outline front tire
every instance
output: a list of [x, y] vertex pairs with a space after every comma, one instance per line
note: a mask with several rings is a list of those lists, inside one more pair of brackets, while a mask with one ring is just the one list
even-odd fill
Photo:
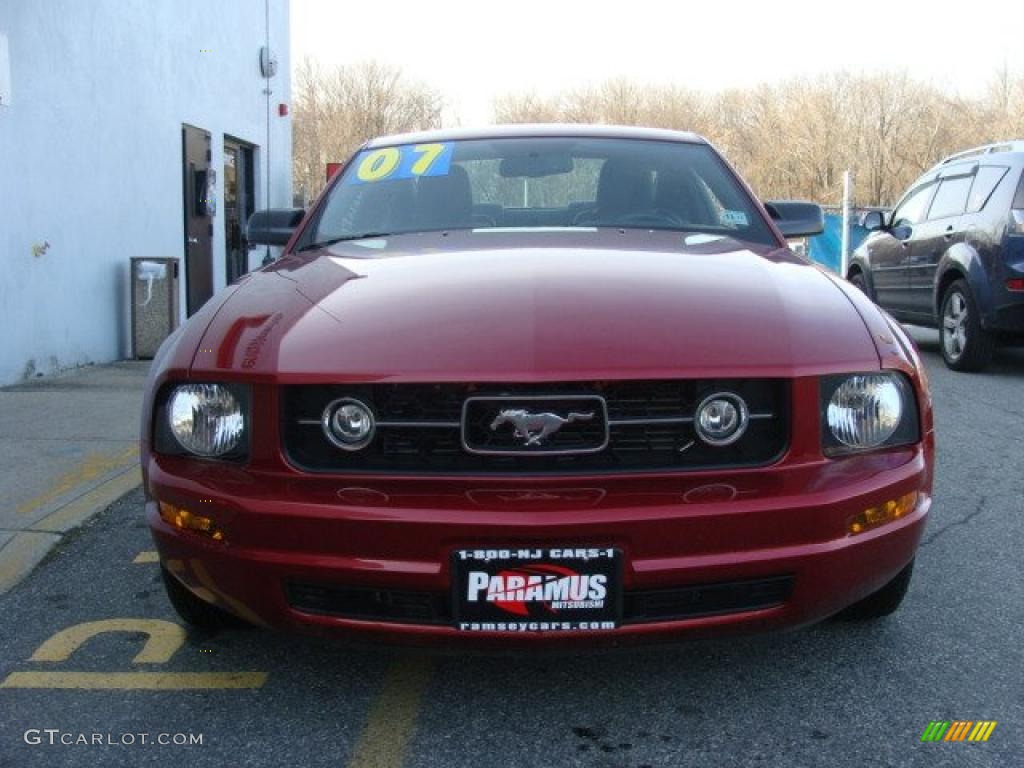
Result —
[[840, 619], [854, 621], [860, 621], [877, 619], [890, 615], [895, 612], [902, 602], [908, 590], [913, 571], [914, 561], [912, 561], [889, 582], [879, 590], [849, 607], [839, 614]]
[[188, 624], [198, 629], [212, 631], [220, 629], [240, 626], [242, 622], [219, 608], [197, 597], [176, 579], [162, 564], [161, 573], [164, 585], [169, 601], [179, 616]]
[[947, 288], [942, 299], [940, 317], [941, 350], [944, 360], [949, 368], [958, 371], [979, 371], [984, 369], [992, 359], [996, 344], [994, 338], [982, 328], [978, 308], [967, 282], [959, 278]]

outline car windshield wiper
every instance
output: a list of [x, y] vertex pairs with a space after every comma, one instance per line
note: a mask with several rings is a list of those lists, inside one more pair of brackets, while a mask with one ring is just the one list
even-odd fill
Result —
[[304, 251], [327, 247], [336, 243], [350, 241], [373, 238], [387, 237], [395, 234], [388, 232], [368, 232], [352, 235], [341, 236], [322, 241], [308, 244], [297, 249], [297, 251]]

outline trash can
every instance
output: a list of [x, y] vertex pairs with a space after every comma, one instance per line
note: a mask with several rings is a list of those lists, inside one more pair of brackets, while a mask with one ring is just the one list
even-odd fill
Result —
[[152, 258], [132, 257], [130, 267], [132, 354], [134, 359], [152, 359], [163, 340], [177, 327], [178, 313], [178, 258]]

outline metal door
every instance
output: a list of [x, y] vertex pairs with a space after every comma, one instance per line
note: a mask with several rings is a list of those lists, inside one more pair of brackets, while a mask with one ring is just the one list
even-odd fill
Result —
[[919, 185], [906, 195], [896, 208], [886, 229], [868, 242], [872, 274], [872, 280], [878, 304], [895, 313], [906, 312], [910, 307], [908, 265], [908, 260], [913, 242], [917, 237], [917, 227], [924, 221], [937, 185], [931, 181]]
[[927, 220], [916, 226], [914, 240], [905, 259], [908, 278], [909, 303], [908, 311], [931, 321], [934, 315], [933, 299], [937, 266], [946, 252], [964, 239], [960, 224], [974, 177], [975, 165], [965, 166], [955, 166], [942, 172], [940, 185], [930, 205]]
[[890, 309], [899, 307], [905, 296], [906, 280], [901, 264], [906, 245], [887, 231], [872, 233], [865, 245], [870, 263], [871, 277], [876, 299], [879, 305]]
[[215, 176], [211, 169], [211, 136], [209, 132], [187, 125], [183, 125], [182, 134], [183, 158], [184, 234], [185, 271], [187, 304], [187, 314], [191, 316], [213, 295], [213, 217], [216, 199], [213, 193]]
[[935, 275], [938, 264], [947, 250], [963, 239], [959, 224], [960, 216], [952, 216], [924, 222], [915, 227], [915, 236], [904, 262], [908, 279], [908, 298], [906, 311], [920, 316], [922, 320], [931, 320], [934, 316], [933, 298]]

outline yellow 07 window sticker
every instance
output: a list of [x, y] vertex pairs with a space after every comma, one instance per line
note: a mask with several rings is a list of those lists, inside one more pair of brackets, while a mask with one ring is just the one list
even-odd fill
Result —
[[452, 143], [430, 143], [365, 150], [359, 154], [354, 163], [354, 172], [346, 176], [345, 183], [356, 185], [388, 180], [407, 179], [425, 176], [445, 176], [450, 171], [453, 148]]

